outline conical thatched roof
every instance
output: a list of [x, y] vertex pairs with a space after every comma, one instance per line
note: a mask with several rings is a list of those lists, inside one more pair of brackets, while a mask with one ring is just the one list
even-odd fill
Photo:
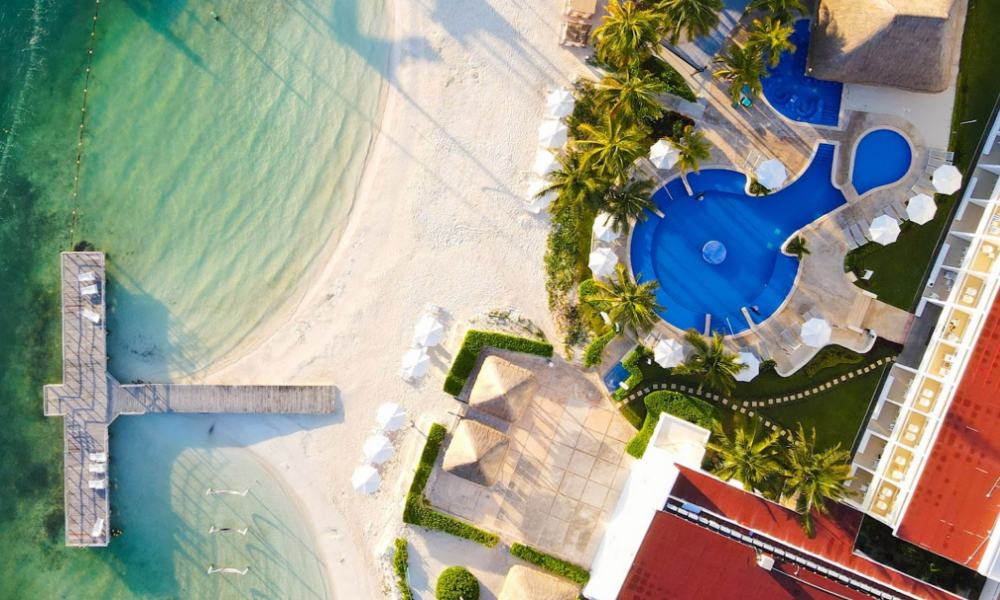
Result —
[[581, 589], [569, 581], [541, 571], [519, 565], [515, 565], [509, 570], [497, 600], [576, 600]]
[[809, 75], [820, 79], [862, 84], [888, 86], [920, 92], [942, 92], [951, 83], [953, 63], [958, 51], [961, 23], [958, 17], [966, 0], [821, 0], [812, 33], [808, 58]]
[[442, 469], [472, 482], [490, 487], [496, 480], [510, 444], [509, 438], [498, 431], [474, 421], [466, 419], [460, 422], [445, 453]]
[[529, 371], [497, 356], [492, 355], [485, 358], [475, 382], [469, 400], [469, 406], [483, 412], [512, 423], [519, 419], [535, 392], [535, 375]]

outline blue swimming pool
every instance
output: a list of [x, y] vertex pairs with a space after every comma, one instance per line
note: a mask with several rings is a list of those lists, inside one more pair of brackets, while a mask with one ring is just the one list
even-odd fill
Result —
[[[653, 196], [662, 217], [650, 213], [647, 221], [635, 226], [630, 249], [632, 270], [641, 281], [655, 279], [659, 280], [658, 302], [667, 309], [660, 316], [678, 328], [704, 330], [708, 316], [711, 329], [730, 334], [748, 330], [749, 325], [741, 310], [746, 307], [755, 323], [763, 321], [778, 309], [793, 287], [798, 267], [797, 259], [780, 254], [780, 247], [794, 232], [844, 203], [844, 196], [830, 182], [835, 146], [821, 143], [810, 166], [798, 179], [783, 189], [766, 197], [751, 197], [744, 192], [748, 180], [744, 174], [727, 170], [706, 170], [688, 177], [694, 195], [688, 195], [680, 178], [673, 179]], [[705, 246], [714, 241], [725, 247], [725, 257], [717, 265], [706, 260]], [[721, 255], [717, 250], [706, 255], [713, 260]]]
[[768, 67], [769, 77], [762, 78], [763, 95], [772, 107], [787, 118], [801, 122], [835, 127], [838, 123], [843, 87], [842, 83], [819, 80], [806, 75], [806, 68], [810, 35], [808, 18], [795, 22], [793, 35], [789, 39], [797, 48], [794, 53], [786, 52], [782, 53], [779, 64], [774, 68]]
[[615, 366], [604, 375], [603, 380], [607, 389], [611, 393], [613, 393], [619, 389], [621, 383], [627, 380], [630, 375], [629, 371], [624, 366], [620, 361]]
[[912, 159], [912, 152], [910, 144], [904, 136], [897, 132], [889, 129], [877, 129], [864, 135], [858, 144], [853, 157], [852, 185], [860, 196], [873, 189], [899, 181], [910, 170]]

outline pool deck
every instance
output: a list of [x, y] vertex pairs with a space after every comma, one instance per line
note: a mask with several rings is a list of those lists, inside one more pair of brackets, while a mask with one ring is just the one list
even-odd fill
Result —
[[106, 287], [105, 255], [97, 252], [74, 252], [61, 254], [61, 281], [63, 341], [63, 383], [44, 387], [44, 415], [64, 417], [64, 472], [66, 545], [76, 547], [102, 547], [108, 545], [110, 528], [109, 495], [114, 485], [109, 473], [109, 426], [118, 416], [151, 413], [251, 413], [316, 414], [333, 412], [335, 408], [335, 388], [331, 386], [258, 386], [120, 385], [107, 370]]

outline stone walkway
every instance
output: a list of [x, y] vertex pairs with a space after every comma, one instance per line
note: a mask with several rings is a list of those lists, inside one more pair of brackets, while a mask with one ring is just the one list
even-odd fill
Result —
[[842, 376], [831, 379], [803, 391], [782, 396], [758, 400], [737, 400], [695, 388], [677, 384], [655, 383], [640, 388], [627, 396], [620, 402], [619, 406], [630, 403], [649, 393], [668, 390], [686, 393], [729, 407], [733, 411], [739, 410], [740, 413], [759, 421], [766, 427], [774, 431], [780, 431], [783, 436], [790, 435], [790, 431], [778, 423], [774, 423], [758, 414], [754, 409], [794, 402], [818, 394], [857, 377], [871, 372], [881, 366], [891, 364], [896, 360], [893, 356], [885, 359], [878, 359], [867, 366], [858, 368]]

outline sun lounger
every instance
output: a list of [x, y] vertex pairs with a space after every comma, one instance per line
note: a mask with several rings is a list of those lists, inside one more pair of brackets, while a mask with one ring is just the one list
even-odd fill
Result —
[[96, 281], [96, 274], [93, 272], [83, 272], [78, 277], [78, 282], [85, 283], [92, 282]]
[[82, 316], [86, 319], [90, 321], [95, 324], [99, 324], [101, 322], [101, 318], [99, 314], [90, 310], [84, 309], [82, 312]]
[[102, 479], [98, 479], [96, 480], [89, 480], [88, 483], [90, 489], [97, 490], [102, 490], [106, 489], [106, 480]]
[[780, 331], [779, 336], [782, 340], [788, 347], [788, 349], [794, 351], [801, 347], [801, 342], [796, 339], [787, 329]]
[[863, 220], [858, 223], [858, 226], [864, 235], [865, 239], [871, 240], [871, 236], [869, 226], [866, 221]]
[[894, 212], [898, 215], [899, 219], [903, 221], [908, 221], [909, 217], [906, 209], [904, 205], [898, 200], [893, 200], [890, 206]]
[[762, 341], [757, 344], [758, 356], [764, 361], [771, 360], [771, 356], [769, 351], [765, 342]]
[[865, 245], [870, 241], [864, 235], [858, 224], [855, 223], [849, 226], [849, 230], [860, 247], [861, 246]]
[[934, 158], [941, 159], [948, 161], [952, 161], [954, 158], [954, 153], [946, 151], [931, 149], [929, 152], [930, 157]]
[[92, 462], [107, 462], [107, 455], [103, 451], [99, 453], [89, 453], [89, 460]]
[[98, 294], [99, 290], [97, 285], [91, 285], [81, 288], [80, 292], [82, 296], [89, 296]]
[[861, 246], [856, 240], [853, 235], [848, 227], [848, 229], [842, 229], [841, 231], [844, 238], [848, 246], [848, 248], [852, 250]]
[[91, 537], [97, 538], [101, 536], [103, 531], [104, 523], [104, 519], [99, 517], [96, 521], [91, 533]]
[[95, 464], [90, 464], [88, 467], [88, 472], [96, 474], [104, 474], [106, 471], [106, 463], [97, 463]]

